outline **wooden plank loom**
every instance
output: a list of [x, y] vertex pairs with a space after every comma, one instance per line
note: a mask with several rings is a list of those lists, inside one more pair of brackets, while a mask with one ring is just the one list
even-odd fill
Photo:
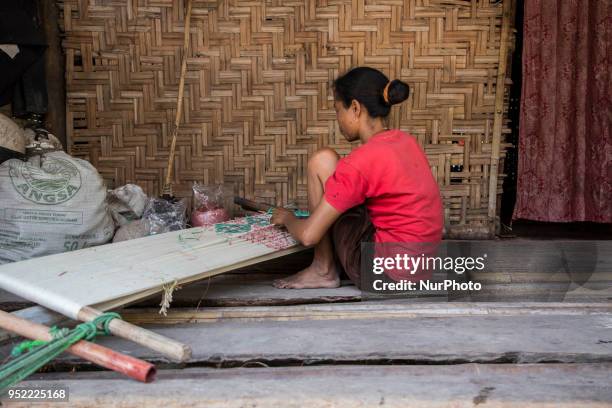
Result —
[[304, 249], [285, 231], [269, 223], [270, 214], [259, 214], [239, 218], [212, 226], [187, 229], [65, 253], [32, 259], [0, 266], [0, 287], [17, 295], [74, 319], [78, 320], [79, 314], [89, 306], [102, 310], [113, 309], [160, 292], [170, 287], [217, 275], [230, 270], [296, 252]]

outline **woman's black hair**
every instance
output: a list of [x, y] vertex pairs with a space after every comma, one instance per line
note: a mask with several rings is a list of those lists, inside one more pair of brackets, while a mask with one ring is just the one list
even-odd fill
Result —
[[[391, 106], [402, 102], [408, 98], [410, 89], [407, 84], [399, 80], [394, 80], [390, 82], [386, 76], [381, 72], [375, 69], [368, 67], [358, 67], [351, 70], [338, 78], [334, 82], [334, 86], [335, 98], [343, 103], [346, 108], [350, 107], [352, 100], [356, 100], [365, 106], [368, 112], [371, 117], [385, 117], [389, 115]], [[388, 85], [387, 91], [385, 96], [385, 89]]]

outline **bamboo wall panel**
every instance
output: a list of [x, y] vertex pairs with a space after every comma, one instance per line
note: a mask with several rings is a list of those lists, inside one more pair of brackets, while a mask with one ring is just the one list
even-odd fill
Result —
[[[174, 193], [188, 196], [193, 181], [231, 184], [237, 194], [278, 205], [293, 201], [306, 207], [306, 165], [311, 154], [323, 146], [331, 146], [344, 156], [354, 147], [346, 142], [337, 128], [330, 85], [335, 77], [354, 66], [369, 65], [411, 85], [411, 98], [392, 112], [389, 125], [412, 133], [425, 149], [444, 198], [447, 226], [491, 229], [491, 219], [487, 215], [493, 126], [503, 7], [487, 0], [275, 1], [194, 1], [193, 6], [182, 121], [178, 138]], [[71, 154], [92, 161], [111, 187], [130, 182], [140, 184], [151, 195], [159, 194], [163, 182], [175, 112], [181, 61], [185, 5], [183, 0], [59, 0], [66, 66], [68, 141]], [[506, 147], [502, 139], [500, 156]]]

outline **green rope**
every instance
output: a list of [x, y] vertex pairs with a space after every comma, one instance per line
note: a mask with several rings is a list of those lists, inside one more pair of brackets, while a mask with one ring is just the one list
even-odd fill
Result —
[[71, 330], [66, 328], [60, 329], [54, 327], [49, 330], [54, 339], [47, 341], [42, 341], [38, 340], [30, 341], [25, 341], [15, 347], [11, 354], [15, 358], [4, 365], [0, 367], [0, 395], [4, 394], [10, 387], [28, 377], [63, 352], [72, 345], [81, 340], [92, 340], [99, 335], [110, 335], [109, 324], [111, 320], [117, 318], [121, 319], [120, 315], [116, 313], [108, 312], [97, 317], [90, 322], [81, 323]]
[[11, 353], [11, 356], [15, 358], [19, 356], [25, 352], [30, 351], [32, 348], [40, 346], [45, 344], [49, 341], [37, 340], [34, 340], [30, 341], [25, 341], [14, 347]]

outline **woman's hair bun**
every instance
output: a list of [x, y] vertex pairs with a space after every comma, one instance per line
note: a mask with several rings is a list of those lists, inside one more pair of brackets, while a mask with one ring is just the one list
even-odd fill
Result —
[[400, 80], [395, 79], [390, 82], [388, 86], [386, 102], [390, 105], [398, 104], [406, 100], [409, 96], [410, 90], [409, 85], [404, 82]]
[[387, 117], [391, 110], [391, 105], [400, 103], [408, 98], [409, 94], [409, 86], [405, 83], [399, 80], [389, 81], [388, 77], [379, 70], [369, 67], [356, 67], [337, 78], [334, 82], [334, 91], [335, 99], [342, 102], [345, 108], [349, 108], [354, 99], [365, 106], [368, 113], [372, 118], [381, 117]]

